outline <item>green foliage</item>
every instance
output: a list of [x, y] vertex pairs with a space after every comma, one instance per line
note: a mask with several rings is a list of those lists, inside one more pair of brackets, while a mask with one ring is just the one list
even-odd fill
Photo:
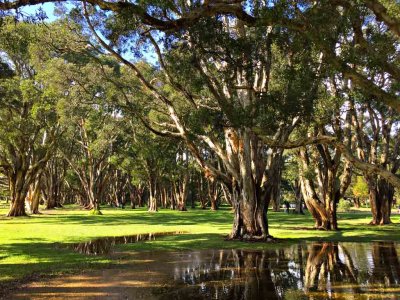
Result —
[[350, 201], [346, 200], [342, 198], [339, 202], [337, 208], [338, 212], [349, 212], [351, 207], [351, 205]]
[[46, 84], [39, 69], [34, 68], [35, 53], [30, 51], [32, 45], [38, 42], [35, 37], [37, 26], [25, 23], [16, 23], [10, 19], [6, 19], [0, 31], [0, 49], [2, 56], [4, 76], [0, 76], [0, 158], [2, 171], [10, 178], [19, 171], [24, 174], [22, 181], [25, 186], [23, 191], [27, 191], [27, 187], [38, 171], [42, 169], [54, 150], [55, 141], [59, 133], [57, 122], [57, 115], [55, 107], [58, 99], [54, 94], [47, 93]]
[[352, 189], [352, 192], [355, 197], [362, 198], [367, 198], [369, 194], [369, 191], [368, 186], [363, 176], [357, 176], [356, 182]]

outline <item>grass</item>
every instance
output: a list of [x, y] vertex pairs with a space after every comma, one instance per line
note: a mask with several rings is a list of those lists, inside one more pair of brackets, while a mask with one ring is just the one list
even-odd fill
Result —
[[55, 247], [55, 243], [67, 243], [78, 242], [104, 236], [117, 236], [144, 233], [179, 231], [188, 232], [185, 234], [165, 237], [155, 241], [119, 246], [124, 250], [138, 251], [153, 250], [167, 251], [214, 248], [218, 249], [227, 248], [243, 248], [260, 249], [280, 246], [284, 244], [308, 240], [313, 241], [319, 240], [365, 242], [384, 240], [400, 241], [400, 215], [396, 214], [392, 217], [393, 224], [386, 226], [371, 226], [367, 225], [371, 218], [369, 211], [362, 211], [339, 214], [339, 223], [341, 230], [334, 232], [311, 230], [313, 222], [309, 215], [303, 216], [299, 215], [271, 212], [269, 214], [270, 234], [283, 240], [276, 244], [232, 242], [224, 241], [223, 237], [231, 230], [232, 214], [229, 208], [223, 208], [218, 211], [196, 209], [185, 212], [166, 210], [161, 210], [157, 213], [150, 213], [143, 208], [133, 210], [128, 209], [102, 208], [103, 215], [91, 215], [75, 206], [69, 206], [62, 209], [43, 211], [43, 215], [17, 218], [9, 218], [3, 217], [7, 211], [6, 207], [0, 208], [0, 263], [0, 284], [6, 285], [10, 281], [20, 280], [34, 274], [57, 274], [82, 269], [104, 267], [112, 262], [109, 257], [99, 257], [80, 255], [69, 250]]

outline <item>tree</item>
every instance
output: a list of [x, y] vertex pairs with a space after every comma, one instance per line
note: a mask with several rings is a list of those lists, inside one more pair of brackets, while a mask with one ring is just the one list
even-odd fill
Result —
[[[357, 141], [357, 154], [360, 160], [379, 167], [384, 170], [391, 173], [395, 176], [400, 166], [400, 161], [398, 155], [400, 141], [398, 138], [398, 130], [397, 125], [399, 121], [399, 116], [392, 109], [381, 106], [374, 106], [365, 102], [361, 102], [358, 106], [353, 100], [351, 108]], [[373, 217], [371, 224], [378, 225], [388, 224], [391, 222], [390, 217], [394, 193], [394, 185], [379, 173], [364, 170], [363, 174], [368, 186], [369, 192], [369, 200]]]
[[[176, 2], [167, 4], [163, 2], [151, 3], [111, 3], [106, 1], [90, 0], [85, 2], [113, 14], [122, 20], [125, 32], [136, 29], [138, 24], [156, 30], [173, 33], [186, 30], [201, 23], [208, 18], [232, 16], [246, 26], [250, 28], [259, 28], [280, 27], [286, 30], [300, 34], [310, 43], [323, 52], [330, 67], [342, 73], [348, 79], [352, 80], [356, 86], [375, 97], [375, 101], [386, 104], [396, 110], [400, 111], [400, 101], [394, 89], [388, 90], [381, 86], [364, 72], [372, 67], [387, 74], [393, 81], [398, 83], [400, 76], [397, 62], [375, 51], [374, 39], [370, 39], [368, 28], [377, 26], [382, 29], [379, 38], [389, 39], [390, 45], [394, 45], [398, 42], [400, 21], [398, 13], [398, 4], [390, 1], [356, 1], [352, 2], [344, 0], [328, 1], [307, 1], [297, 2], [282, 0], [272, 3], [256, 4], [245, 1], [241, 3], [233, 1], [215, 1], [189, 4], [182, 7]], [[7, 11], [24, 6], [50, 2], [55, 0], [35, 0], [27, 2], [23, 0], [0, 2], [0, 9]], [[345, 51], [335, 51], [331, 46], [339, 43]]]
[[[100, 204], [105, 195], [105, 189], [110, 178], [110, 169], [109, 158], [113, 152], [113, 144], [119, 134], [118, 125], [120, 119], [111, 108], [103, 106], [93, 105], [89, 99], [106, 97], [106, 92], [103, 85], [102, 88], [97, 81], [95, 86], [90, 86], [90, 82], [88, 79], [84, 85], [84, 92], [77, 90], [77, 94], [72, 92], [70, 98], [60, 106], [60, 112], [63, 116], [63, 124], [66, 128], [69, 142], [74, 144], [71, 152], [64, 152], [64, 158], [68, 161], [69, 165], [79, 179], [81, 186], [85, 192], [86, 202], [85, 208], [92, 209], [94, 213], [99, 213], [100, 209]], [[85, 74], [90, 76], [95, 75], [88, 65]]]
[[[252, 126], [264, 126], [275, 139], [285, 141], [300, 119], [301, 115], [311, 111], [312, 103], [316, 97], [315, 69], [318, 64], [318, 57], [312, 53], [312, 48], [305, 48], [299, 36], [291, 36], [279, 29], [267, 31], [249, 28], [239, 20], [216, 20], [208, 19], [200, 26], [193, 26], [171, 43], [167, 38], [163, 47], [170, 53], [163, 53], [155, 36], [144, 34], [145, 38], [157, 54], [162, 71], [143, 69], [141, 64], [127, 60], [121, 53], [128, 50], [123, 42], [127, 37], [134, 38], [133, 32], [123, 30], [123, 15], [109, 15], [115, 22], [104, 24], [96, 19], [101, 17], [95, 10], [84, 5], [84, 18], [88, 28], [101, 46], [128, 68], [140, 84], [141, 93], [147, 95], [152, 104], [151, 111], [161, 112], [162, 117], [156, 120], [141, 115], [141, 119], [150, 130], [158, 134], [183, 140], [193, 156], [204, 171], [207, 178], [211, 176], [223, 183], [230, 189], [236, 212], [231, 238], [265, 240], [269, 238], [266, 216], [266, 210], [278, 183], [279, 176], [274, 176], [281, 164], [281, 156], [274, 154], [276, 149], [269, 150], [253, 130]], [[217, 169], [200, 153], [204, 146], [214, 153], [223, 162], [223, 168]], [[91, 18], [94, 18], [99, 27], [115, 44], [107, 44], [98, 33]], [[301, 110], [293, 109], [293, 103], [301, 104]], [[184, 79], [180, 71], [183, 67], [187, 73]], [[219, 36], [223, 37], [223, 44], [216, 43]], [[210, 30], [204, 31], [203, 24]], [[138, 32], [142, 32], [143, 28], [137, 28]], [[272, 73], [275, 80], [270, 81]], [[243, 56], [244, 48], [248, 53]], [[268, 105], [279, 102], [279, 105]], [[179, 57], [179, 69], [177, 63]], [[287, 56], [289, 50], [291, 55]]]
[[[97, 39], [98, 46], [91, 39], [89, 43], [95, 49], [102, 48], [126, 66], [137, 79], [134, 90], [151, 99], [147, 109], [160, 115], [155, 119], [150, 118], [147, 112], [138, 117], [155, 134], [181, 139], [203, 170], [207, 178], [211, 177], [224, 184], [231, 194], [236, 213], [231, 238], [268, 239], [266, 210], [271, 200], [278, 205], [280, 178], [282, 163], [282, 149], [292, 131], [313, 112], [315, 102], [324, 92], [321, 82], [328, 82], [335, 87], [339, 80], [368, 98], [368, 102], [381, 102], [400, 110], [397, 86], [399, 77], [397, 57], [397, 16], [386, 12], [385, 6], [376, 1], [349, 2], [345, 1], [277, 1], [272, 5], [257, 3], [206, 2], [193, 4], [171, 3], [111, 3], [100, 1], [83, 2], [83, 16], [78, 7], [74, 8], [70, 16]], [[336, 228], [335, 208], [338, 200], [349, 184], [349, 163], [363, 170], [373, 170], [385, 179], [380, 182], [380, 189], [389, 191], [392, 184], [399, 181], [395, 173], [362, 159], [354, 159], [350, 138], [342, 144], [339, 104], [333, 113], [334, 120], [316, 125], [311, 137], [316, 139], [328, 132], [337, 136], [328, 143], [308, 147], [301, 156], [305, 173], [311, 160], [319, 164], [316, 173], [322, 183], [319, 194], [308, 184], [308, 203], [317, 203], [315, 211], [324, 211], [324, 228]], [[123, 55], [129, 52], [137, 55], [152, 46], [160, 64], [144, 68], [136, 59], [128, 59]], [[222, 162], [221, 168], [216, 168], [203, 151], [204, 147]], [[28, 4], [22, 0], [0, 4], [5, 10]], [[346, 162], [340, 188], [337, 183], [343, 155]], [[331, 91], [332, 98], [343, 99], [342, 91]], [[302, 176], [305, 186], [310, 177]], [[375, 48], [384, 54], [377, 56]], [[333, 125], [334, 133], [328, 130]], [[133, 88], [127, 92], [129, 98]], [[138, 47], [131, 47], [133, 41]]]
[[[1, 120], [0, 129], [1, 134], [0, 143], [0, 157], [2, 170], [9, 180], [11, 199], [11, 205], [8, 216], [25, 216], [25, 200], [32, 184], [40, 180], [40, 176], [52, 154], [59, 131], [55, 106], [57, 99], [54, 94], [46, 92], [46, 85], [43, 81], [40, 73], [35, 68], [33, 62], [34, 58], [30, 48], [34, 41], [35, 27], [24, 23], [15, 23], [9, 19], [5, 19], [0, 34], [0, 47], [4, 54], [2, 58], [4, 62], [3, 66], [8, 65], [6, 75], [0, 81], [0, 92], [1, 96], [0, 115]], [[37, 199], [38, 191], [36, 187], [35, 198]]]

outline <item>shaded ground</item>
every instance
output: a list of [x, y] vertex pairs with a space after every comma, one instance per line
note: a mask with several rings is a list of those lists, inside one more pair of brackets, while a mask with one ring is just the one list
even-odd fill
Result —
[[[157, 213], [148, 213], [145, 208], [133, 210], [104, 208], [102, 216], [89, 216], [87, 212], [75, 207], [67, 207], [63, 209], [48, 211], [43, 211], [43, 215], [19, 218], [10, 218], [0, 217], [0, 290], [21, 279], [30, 280], [32, 275], [50, 274], [61, 274], [84, 269], [101, 269], [116, 262], [105, 256], [85, 256], [67, 249], [54, 247], [54, 243], [74, 243], [104, 236], [118, 236], [145, 233], [184, 231], [189, 233], [176, 236], [170, 236], [155, 241], [124, 245], [119, 248], [127, 252], [136, 251], [178, 251], [198, 249], [273, 249], [282, 245], [296, 243], [300, 241], [318, 241], [322, 240], [339, 241], [352, 241], [363, 242], [385, 240], [400, 241], [400, 215], [394, 215], [392, 219], [394, 224], [387, 226], [367, 226], [370, 219], [370, 213], [366, 212], [339, 214], [339, 225], [342, 230], [337, 232], [312, 231], [313, 221], [309, 215], [303, 216], [281, 213], [269, 212], [269, 222], [271, 230], [271, 234], [281, 239], [278, 244], [270, 244], [231, 242], [224, 242], [224, 237], [231, 230], [232, 214], [229, 208], [224, 208], [216, 212], [208, 210], [195, 209], [184, 213], [175, 211], [163, 210]], [[7, 209], [0, 209], [0, 214], [5, 214]]]
[[289, 246], [273, 250], [252, 251], [234, 250], [210, 250], [175, 252], [116, 253], [114, 257], [124, 257], [123, 263], [115, 267], [99, 271], [92, 271], [77, 275], [64, 276], [32, 283], [8, 296], [8, 299], [220, 299], [306, 299], [325, 299], [329, 296], [335, 299], [396, 299], [400, 297], [400, 275], [399, 262], [400, 247], [393, 243], [354, 244], [349, 243], [316, 242]]

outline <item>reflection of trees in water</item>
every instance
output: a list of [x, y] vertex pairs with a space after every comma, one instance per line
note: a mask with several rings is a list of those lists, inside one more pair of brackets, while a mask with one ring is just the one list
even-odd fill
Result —
[[299, 280], [299, 271], [296, 265], [290, 263], [288, 259], [288, 255], [284, 250], [270, 251], [250, 251], [238, 250], [224, 251], [214, 251], [211, 256], [206, 259], [199, 253], [187, 267], [175, 269], [175, 280], [185, 284], [196, 285], [197, 289], [195, 291], [181, 290], [182, 295], [190, 293], [197, 292], [207, 298], [220, 299], [279, 299], [283, 298], [283, 292], [288, 287], [297, 287]]
[[75, 251], [83, 254], [92, 255], [98, 255], [109, 254], [113, 249], [115, 245], [123, 244], [127, 244], [134, 243], [142, 241], [150, 241], [160, 237], [179, 234], [184, 232], [161, 232], [159, 233], [154, 233], [131, 235], [127, 236], [107, 237], [95, 239], [80, 243], [76, 243], [69, 246], [71, 248]]
[[[222, 251], [213, 251], [212, 255], [199, 252], [191, 257], [192, 261], [186, 267], [175, 267], [175, 281], [182, 283], [185, 288], [176, 290], [174, 295], [178, 300], [180, 296], [194, 295], [194, 299], [198, 298], [229, 299], [280, 299], [290, 297], [290, 293], [296, 292], [296, 297], [308, 297], [323, 299], [355, 295], [365, 292], [369, 284], [376, 283], [389, 285], [398, 284], [400, 276], [400, 266], [394, 243], [388, 244], [374, 243], [370, 246], [353, 249], [351, 244], [347, 245], [329, 242], [300, 245], [274, 251], [244, 251], [240, 250]], [[367, 263], [355, 264], [355, 260], [367, 261], [370, 266], [371, 272], [365, 267], [359, 269], [359, 265], [367, 266]], [[297, 292], [299, 290], [305, 293]]]
[[110, 241], [106, 239], [99, 239], [81, 243], [79, 243], [72, 245], [73, 250], [82, 254], [95, 255], [99, 255], [106, 254], [110, 253], [112, 248], [114, 245], [113, 241]]
[[[307, 293], [311, 291], [323, 291], [327, 293], [327, 297], [329, 297], [337, 291], [336, 284], [347, 283], [346, 288], [340, 287], [340, 292], [359, 293], [361, 292], [357, 283], [358, 271], [354, 266], [352, 259], [345, 247], [339, 245], [335, 243], [315, 243], [308, 246], [308, 255], [305, 268], [304, 281], [305, 292]], [[339, 248], [341, 252], [339, 256]]]
[[373, 243], [372, 249], [372, 253], [373, 263], [374, 266], [371, 278], [370, 277], [371, 282], [388, 286], [396, 284], [400, 284], [400, 264], [398, 255], [394, 243], [381, 242]]
[[[352, 255], [345, 244], [329, 243], [315, 243], [308, 246], [308, 252], [304, 278], [305, 293], [308, 295], [315, 291], [324, 292], [326, 298], [335, 298], [335, 295], [342, 295], [350, 298], [357, 294], [376, 293], [376, 285], [384, 287], [389, 287], [399, 283], [400, 273], [400, 268], [398, 256], [394, 243], [371, 243], [369, 247], [360, 247], [357, 252]], [[355, 259], [365, 261], [369, 265], [368, 269], [364, 263], [364, 268], [355, 267]], [[378, 293], [384, 292], [384, 290], [380, 290]], [[369, 259], [372, 255], [372, 261]]]
[[71, 248], [75, 251], [83, 254], [94, 255], [98, 255], [107, 254], [111, 252], [114, 246], [118, 244], [122, 244], [135, 243], [141, 241], [154, 240], [156, 236], [164, 235], [162, 233], [156, 234], [151, 233], [149, 234], [141, 234], [129, 236], [112, 237], [108, 237], [96, 239], [85, 242], [73, 244], [72, 243]]

